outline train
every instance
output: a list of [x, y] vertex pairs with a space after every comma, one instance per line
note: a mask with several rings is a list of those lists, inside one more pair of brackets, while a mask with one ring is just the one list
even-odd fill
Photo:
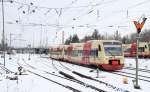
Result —
[[[150, 58], [150, 43], [144, 42], [139, 42], [138, 53], [138, 57], [143, 58]], [[130, 44], [123, 44], [124, 56], [127, 57], [135, 57], [136, 55], [136, 43], [132, 43]]]
[[82, 43], [71, 43], [68, 45], [59, 45], [54, 47], [50, 47], [50, 58], [55, 59], [61, 61], [63, 61], [73, 63], [84, 65], [93, 65], [98, 67], [104, 70], [109, 71], [113, 71], [122, 69], [124, 65], [124, 54], [121, 42], [116, 40], [92, 40]]

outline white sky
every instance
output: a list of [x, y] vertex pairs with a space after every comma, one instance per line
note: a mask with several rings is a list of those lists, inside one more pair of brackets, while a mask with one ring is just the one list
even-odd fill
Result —
[[[7, 40], [9, 43], [9, 35], [10, 33], [15, 34], [22, 34], [20, 35], [14, 35], [13, 34], [12, 39], [23, 39], [27, 41], [12, 40], [12, 45], [15, 46], [22, 46], [26, 47], [29, 44], [36, 47], [40, 45], [40, 38], [43, 38], [41, 39], [41, 43], [44, 47], [46, 44], [46, 38], [48, 42], [48, 45], [60, 44], [62, 40], [62, 31], [66, 32], [65, 33], [65, 39], [69, 37], [69, 35], [73, 35], [74, 33], [78, 33], [79, 38], [83, 38], [86, 35], [91, 35], [94, 29], [98, 29], [101, 34], [107, 34], [112, 35], [118, 29], [122, 36], [128, 35], [136, 31], [135, 27], [132, 21], [134, 20], [138, 20], [138, 19], [141, 15], [145, 15], [148, 19], [143, 29], [148, 28], [149, 28], [150, 19], [149, 21], [150, 13], [150, 0], [15, 0], [15, 1], [30, 5], [31, 1], [33, 4], [33, 6], [30, 6], [29, 12], [30, 12], [34, 9], [35, 9], [35, 13], [28, 13], [28, 7], [29, 6], [16, 3], [8, 3], [10, 2], [5, 3], [5, 33], [8, 40]], [[0, 35], [2, 31], [2, 17], [0, 16]], [[41, 27], [40, 25], [36, 26], [31, 26], [31, 23], [47, 25], [50, 25]], [[87, 6], [89, 5], [89, 7], [71, 8], [63, 8], [66, 7], [70, 7]], [[34, 7], [34, 5], [37, 6], [53, 8], [53, 9]], [[63, 25], [63, 28], [59, 28], [55, 25]], [[19, 20], [19, 24], [15, 23], [16, 20]], [[25, 10], [26, 14], [21, 13]], [[90, 6], [91, 5], [95, 5], [98, 4], [97, 6]], [[1, 8], [0, 6], [0, 14], [1, 16]], [[123, 27], [117, 28], [119, 27], [117, 26], [125, 26]], [[10, 24], [10, 22], [14, 23], [15, 24]], [[107, 27], [109, 26], [115, 26], [113, 27]], [[127, 14], [127, 9], [128, 11], [128, 17]], [[46, 11], [50, 10], [48, 13]], [[24, 25], [29, 25], [27, 26], [22, 26]], [[59, 9], [54, 9], [54, 8], [58, 8]], [[52, 24], [56, 24], [54, 25], [52, 26]], [[1, 35], [0, 37], [1, 40]]]

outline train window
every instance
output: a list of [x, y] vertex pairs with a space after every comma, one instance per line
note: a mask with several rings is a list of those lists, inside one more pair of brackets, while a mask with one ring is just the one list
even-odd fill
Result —
[[94, 50], [91, 50], [90, 52], [90, 56], [94, 56]]
[[94, 49], [90, 51], [90, 56], [97, 57], [98, 55], [98, 49]]
[[101, 47], [102, 46], [98, 45], [98, 50], [101, 51]]
[[82, 56], [82, 50], [78, 50], [78, 56]]
[[96, 48], [95, 53], [96, 57], [98, 57], [98, 50]]
[[131, 52], [131, 48], [127, 48], [124, 52]]
[[144, 52], [144, 47], [139, 47], [138, 50], [138, 52]]
[[78, 57], [78, 51], [76, 50], [74, 50], [72, 56], [76, 57], [77, 55]]

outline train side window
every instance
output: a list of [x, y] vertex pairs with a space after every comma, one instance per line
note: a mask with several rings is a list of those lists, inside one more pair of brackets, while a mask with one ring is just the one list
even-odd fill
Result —
[[82, 56], [82, 51], [80, 50], [78, 50], [78, 56]]
[[101, 51], [101, 47], [102, 46], [98, 45], [98, 50]]
[[92, 56], [93, 58], [94, 54], [94, 50], [90, 50], [90, 56]]

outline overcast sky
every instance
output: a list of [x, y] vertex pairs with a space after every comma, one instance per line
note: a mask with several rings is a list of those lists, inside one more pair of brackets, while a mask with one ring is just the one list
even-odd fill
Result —
[[[150, 15], [150, 0], [15, 0], [13, 3], [7, 2], [4, 3], [5, 9], [5, 33], [7, 40], [8, 44], [9, 42], [9, 34], [12, 33], [12, 46], [26, 47], [29, 43], [30, 44], [35, 47], [40, 46], [41, 43], [44, 46], [48, 46], [56, 44], [61, 44], [62, 40], [62, 31], [66, 32], [65, 33], [65, 39], [69, 37], [69, 35], [72, 35], [76, 33], [78, 34], [79, 38], [83, 38], [86, 35], [91, 35], [94, 29], [98, 29], [100, 33], [106, 35], [104, 34], [112, 35], [117, 29], [121, 35], [122, 36], [128, 35], [132, 33], [135, 33], [136, 31], [135, 27], [133, 23], [133, 20], [137, 20], [143, 15], [148, 18], [148, 19], [145, 24], [143, 29], [149, 28], [150, 24], [150, 19], [149, 21]], [[0, 35], [2, 31], [2, 18], [0, 15]], [[0, 8], [0, 14], [1, 16], [2, 15], [1, 10], [1, 6]], [[1, 40], [1, 35], [0, 38]]]

